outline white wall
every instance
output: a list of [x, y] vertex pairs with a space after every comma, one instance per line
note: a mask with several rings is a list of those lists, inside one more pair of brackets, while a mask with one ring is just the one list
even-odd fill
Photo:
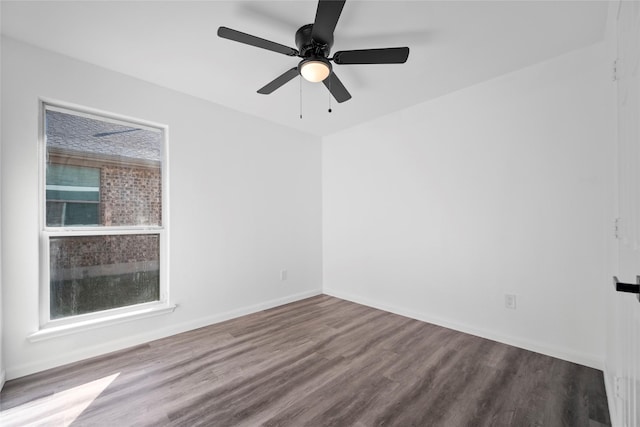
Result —
[[[308, 296], [321, 292], [321, 143], [317, 138], [119, 74], [8, 39], [2, 39], [2, 62], [2, 262], [5, 362], [8, 379], [46, 368], [207, 324], [221, 319]], [[172, 301], [180, 305], [174, 313], [35, 343], [27, 342], [27, 336], [38, 329], [38, 97], [46, 97], [169, 125], [170, 183], [170, 281]], [[280, 269], [288, 269], [288, 281], [280, 281]]]
[[[601, 368], [604, 351], [604, 292], [609, 290], [607, 239], [612, 230], [611, 198], [614, 145], [610, 132], [611, 111], [606, 99], [611, 79], [603, 45], [592, 46], [396, 113], [323, 139], [323, 272], [324, 292], [584, 364]], [[517, 310], [505, 309], [505, 294], [517, 295]]]

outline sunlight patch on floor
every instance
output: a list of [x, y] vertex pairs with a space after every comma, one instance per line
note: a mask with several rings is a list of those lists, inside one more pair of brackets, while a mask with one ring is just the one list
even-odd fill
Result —
[[3, 427], [20, 426], [68, 426], [79, 417], [86, 408], [121, 374], [117, 373], [112, 375], [53, 394], [0, 412], [0, 423]]

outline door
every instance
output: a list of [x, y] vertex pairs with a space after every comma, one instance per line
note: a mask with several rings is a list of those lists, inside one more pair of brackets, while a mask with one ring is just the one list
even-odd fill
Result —
[[[636, 276], [640, 275], [640, 1], [623, 1], [619, 4], [617, 28], [618, 51], [616, 64], [618, 121], [618, 189], [619, 210], [618, 274], [621, 282], [635, 283]], [[615, 402], [616, 408], [612, 408], [615, 425], [619, 424], [626, 427], [640, 427], [640, 301], [636, 295], [629, 293], [618, 293], [614, 298], [614, 321], [616, 333], [614, 340], [614, 367], [616, 379], [615, 389], [616, 397]]]

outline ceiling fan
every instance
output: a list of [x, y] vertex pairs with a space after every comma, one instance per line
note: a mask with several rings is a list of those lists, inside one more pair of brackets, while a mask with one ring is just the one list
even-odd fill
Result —
[[143, 129], [134, 128], [136, 129], [131, 129], [116, 131], [105, 132], [97, 133], [93, 134], [93, 137], [103, 137], [112, 135], [133, 132], [140, 131]]
[[318, 82], [322, 81], [338, 103], [349, 100], [351, 96], [333, 70], [331, 62], [341, 65], [352, 64], [396, 64], [405, 63], [409, 54], [409, 47], [401, 47], [339, 51], [330, 56], [330, 52], [334, 39], [334, 31], [346, 0], [319, 0], [314, 23], [301, 26], [295, 34], [296, 49], [268, 40], [225, 27], [219, 27], [217, 34], [220, 37], [290, 56], [296, 56], [302, 58], [299, 64], [285, 72], [257, 91], [261, 94], [270, 94], [294, 78], [299, 75], [311, 82]]

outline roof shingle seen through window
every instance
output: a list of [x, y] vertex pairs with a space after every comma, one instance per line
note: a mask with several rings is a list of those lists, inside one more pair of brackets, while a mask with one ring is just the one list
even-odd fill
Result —
[[140, 160], [162, 161], [162, 132], [157, 132], [146, 129], [123, 125], [56, 111], [46, 110], [46, 119], [47, 148], [52, 148], [98, 155], [117, 156]]

